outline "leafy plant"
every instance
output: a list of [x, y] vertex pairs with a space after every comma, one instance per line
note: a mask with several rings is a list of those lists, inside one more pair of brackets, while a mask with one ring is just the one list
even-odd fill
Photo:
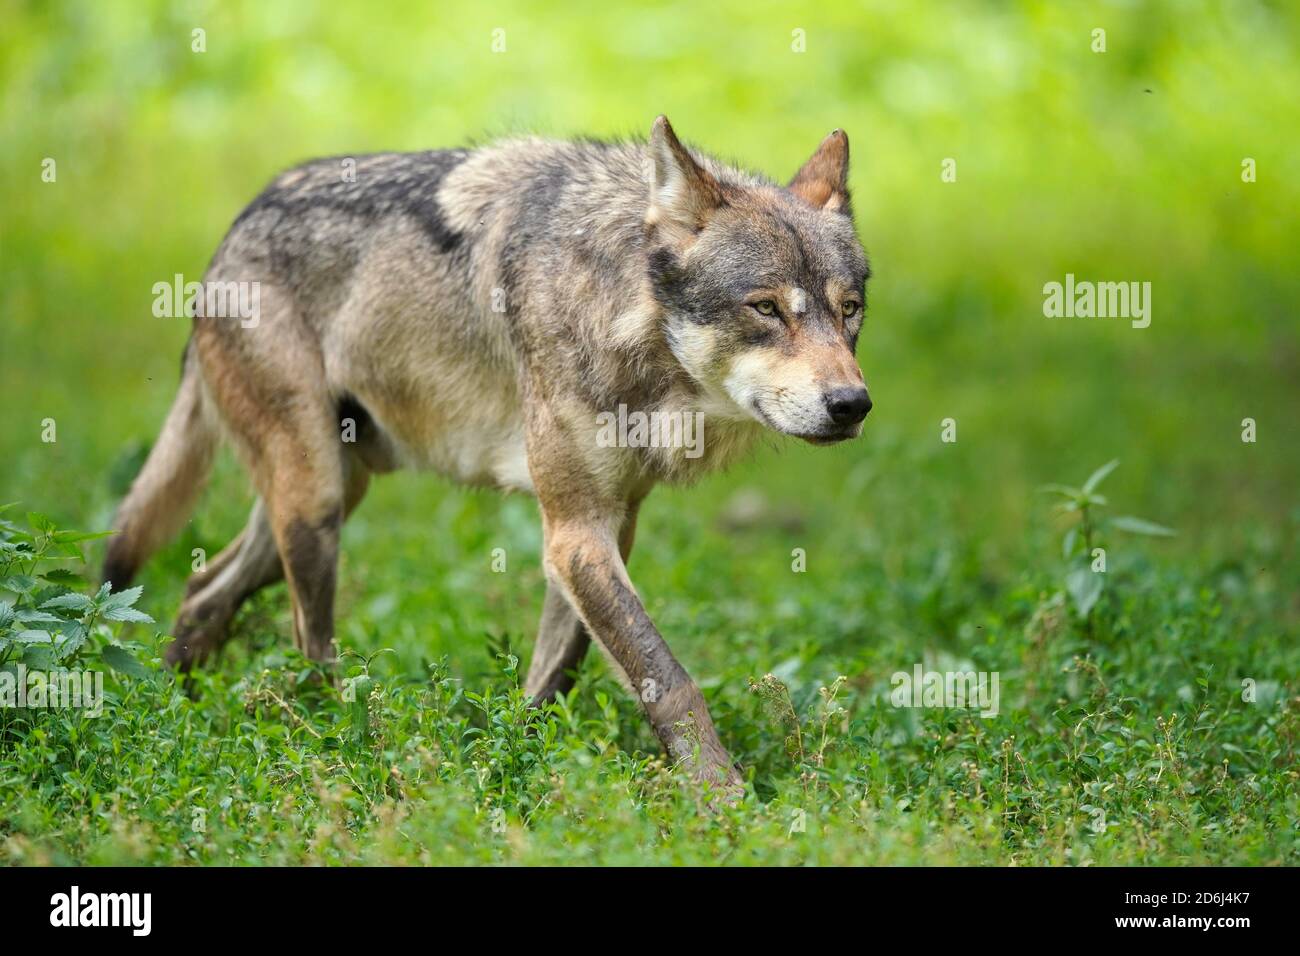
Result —
[[[53, 670], [88, 666], [97, 660], [116, 671], [137, 677], [146, 676], [151, 672], [130, 650], [113, 640], [122, 623], [154, 623], [152, 618], [134, 607], [143, 590], [139, 587], [115, 593], [106, 583], [90, 595], [74, 589], [73, 585], [85, 583], [81, 575], [63, 565], [68, 561], [84, 561], [79, 544], [108, 534], [59, 530], [47, 516], [29, 512], [26, 528], [0, 516], [0, 669], [13, 671], [19, 662], [31, 670]], [[13, 507], [0, 505], [0, 515]]]
[[785, 739], [787, 755], [800, 770], [800, 781], [806, 790], [815, 789], [826, 770], [828, 753], [835, 746], [847, 720], [848, 711], [838, 698], [848, 679], [839, 675], [828, 685], [818, 687], [818, 703], [810, 707], [805, 719], [801, 717], [786, 683], [770, 672], [760, 680], [748, 679], [749, 692], [756, 694], [776, 726], [789, 731]]
[[525, 820], [543, 797], [535, 792], [536, 783], [547, 769], [548, 755], [555, 742], [555, 729], [542, 711], [534, 707], [520, 685], [518, 670], [519, 660], [512, 654], [502, 654], [497, 657], [507, 686], [503, 693], [465, 691], [464, 698], [474, 709], [483, 725], [467, 728], [465, 753], [469, 763], [467, 773], [479, 787], [487, 804], [516, 812]]
[[1132, 516], [1108, 516], [1102, 512], [1109, 504], [1108, 499], [1096, 491], [1099, 485], [1120, 464], [1116, 458], [1096, 469], [1080, 487], [1057, 484], [1044, 485], [1040, 490], [1061, 497], [1056, 510], [1074, 519], [1062, 538], [1062, 555], [1067, 564], [1064, 585], [1079, 616], [1088, 620], [1104, 589], [1106, 562], [1105, 544], [1107, 532], [1112, 530], [1146, 536], [1173, 536], [1176, 531], [1144, 519]]

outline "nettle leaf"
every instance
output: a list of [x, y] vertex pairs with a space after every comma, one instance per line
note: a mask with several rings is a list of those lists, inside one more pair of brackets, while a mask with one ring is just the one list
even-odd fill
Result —
[[16, 614], [12, 605], [5, 603], [0, 603], [0, 629], [9, 627], [16, 620]]
[[101, 588], [101, 593], [97, 597], [103, 607], [128, 607], [134, 605], [141, 595], [144, 588], [140, 586], [114, 593], [106, 597], [104, 595], [108, 588], [107, 584]]
[[73, 543], [59, 543], [52, 538], [53, 546], [64, 558], [69, 559], [76, 560], [84, 563], [85, 557], [81, 550], [80, 545]]
[[116, 645], [109, 644], [104, 646], [99, 654], [106, 665], [116, 672], [138, 678], [149, 678], [153, 672], [126, 649]]
[[148, 623], [153, 623], [153, 619], [148, 615], [131, 607], [142, 595], [143, 587], [137, 587], [113, 594], [102, 600], [100, 607], [103, 617], [109, 620]]
[[57, 655], [61, 660], [66, 659], [81, 649], [87, 642], [89, 635], [87, 628], [79, 622], [64, 622], [59, 629], [60, 636], [55, 645]]
[[1078, 526], [1070, 528], [1066, 533], [1063, 540], [1062, 553], [1062, 557], [1068, 560], [1072, 556], [1078, 536]]
[[19, 594], [28, 594], [36, 588], [38, 583], [35, 578], [25, 575], [10, 575], [0, 579], [0, 589]]
[[1082, 491], [1086, 494], [1091, 494], [1095, 489], [1120, 463], [1117, 458], [1103, 465], [1091, 474], [1082, 487]]
[[29, 526], [40, 533], [49, 534], [54, 531], [56, 527], [53, 521], [47, 516], [38, 512], [28, 512], [27, 515]]
[[82, 575], [65, 568], [54, 568], [40, 573], [40, 577], [48, 582], [63, 585], [68, 585], [84, 583], [85, 579]]
[[1132, 516], [1119, 516], [1109, 519], [1109, 526], [1129, 533], [1148, 536], [1173, 536], [1177, 534], [1174, 530], [1152, 522]]
[[81, 620], [77, 618], [68, 618], [60, 621], [52, 630], [61, 634], [70, 634], [88, 631], [87, 625]]
[[1087, 617], [1101, 595], [1103, 587], [1102, 574], [1093, 572], [1087, 565], [1071, 569], [1066, 578], [1066, 587], [1080, 616]]
[[1056, 483], [1048, 483], [1050, 484], [1041, 485], [1037, 490], [1042, 493], [1051, 493], [1060, 495], [1069, 498], [1079, 498], [1083, 496], [1082, 490], [1074, 487]]
[[154, 619], [149, 615], [136, 609], [128, 607], [106, 607], [102, 609], [102, 617], [106, 620], [139, 623], [154, 623]]
[[22, 662], [28, 669], [47, 671], [54, 669], [57, 663], [53, 647], [47, 644], [31, 644], [26, 647], [23, 654]]
[[69, 589], [62, 585], [52, 584], [35, 591], [31, 596], [31, 602], [37, 607], [54, 598], [62, 595], [68, 593]]
[[96, 532], [54, 531], [51, 536], [51, 540], [57, 543], [63, 544], [91, 540], [96, 540], [111, 536], [116, 532], [111, 531]]
[[23, 609], [18, 611], [13, 615], [20, 622], [24, 624], [41, 623], [59, 623], [63, 620], [57, 616], [40, 610]]
[[83, 613], [94, 607], [94, 602], [88, 597], [82, 594], [74, 592], [70, 592], [58, 596], [46, 601], [39, 606], [44, 609], [66, 609]]
[[44, 630], [30, 629], [25, 629], [14, 634], [14, 640], [19, 643], [29, 644], [42, 643], [52, 643], [50, 632]]

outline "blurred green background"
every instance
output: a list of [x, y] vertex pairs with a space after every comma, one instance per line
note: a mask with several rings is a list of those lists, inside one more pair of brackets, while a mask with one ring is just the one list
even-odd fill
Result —
[[[1106, 489], [1119, 508], [1177, 528], [1178, 538], [1144, 545], [1155, 557], [1203, 569], [1232, 568], [1266, 590], [1294, 557], [1300, 480], [1300, 289], [1297, 7], [1282, 3], [772, 3], [737, 0], [564, 8], [550, 3], [10, 3], [0, 4], [0, 495], [72, 527], [102, 528], [173, 396], [186, 323], [151, 315], [153, 283], [199, 275], [233, 217], [279, 169], [315, 155], [453, 146], [508, 133], [642, 135], [661, 111], [691, 144], [786, 179], [832, 127], [849, 131], [858, 226], [875, 268], [859, 355], [877, 404], [861, 441], [827, 451], [786, 444], [693, 491], [657, 491], [646, 511], [633, 572], [670, 639], [676, 618], [719, 615], [704, 631], [798, 630], [799, 607], [836, 591], [846, 603], [845, 634], [874, 620], [836, 568], [867, 564], [902, 591], [921, 579], [938, 588], [955, 561], [992, 587], [1059, 558], [1042, 482], [1077, 481], [1110, 457], [1123, 461]], [[430, 475], [384, 478], [344, 534], [343, 643], [398, 647], [409, 661], [446, 652], [466, 671], [491, 663], [464, 643], [485, 632], [529, 636], [541, 601], [538, 538], [532, 502], [456, 490]], [[217, 550], [241, 525], [250, 495], [228, 456], [190, 528], [145, 575], [146, 606], [169, 622], [193, 546]], [[1070, 272], [1080, 279], [1152, 282], [1152, 326], [1137, 331], [1126, 320], [1044, 318], [1042, 286]], [[736, 495], [762, 502], [756, 531], [735, 531]], [[939, 612], [910, 626], [928, 635], [956, 628], [960, 614]], [[808, 549], [809, 575], [789, 588], [790, 548]], [[491, 547], [519, 556], [508, 576], [487, 573]], [[724, 653], [702, 636], [683, 649], [688, 662]], [[758, 641], [754, 672], [790, 649]], [[957, 420], [958, 442], [940, 442], [940, 420]], [[1244, 417], [1258, 421], [1258, 443], [1240, 441]], [[57, 421], [57, 443], [39, 440], [45, 418]], [[57, 182], [41, 181], [44, 158], [57, 160]], [[956, 159], [957, 182], [941, 181], [943, 159]], [[1242, 182], [1243, 158], [1255, 159], [1257, 182]], [[193, 29], [205, 30], [206, 53], [192, 52]], [[1095, 28], [1106, 30], [1106, 52], [1092, 51]], [[709, 561], [709, 581], [692, 580], [693, 566]], [[1294, 597], [1282, 628], [1300, 617]]]

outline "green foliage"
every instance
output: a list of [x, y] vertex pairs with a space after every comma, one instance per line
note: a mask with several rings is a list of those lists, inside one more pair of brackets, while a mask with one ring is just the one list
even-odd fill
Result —
[[1112, 460], [1094, 471], [1080, 488], [1055, 483], [1041, 488], [1063, 499], [1056, 507], [1059, 512], [1074, 519], [1062, 538], [1062, 554], [1068, 565], [1065, 586], [1080, 617], [1088, 619], [1103, 591], [1106, 569], [1105, 533], [1111, 529], [1138, 535], [1157, 537], [1174, 536], [1174, 530], [1134, 516], [1109, 516], [1101, 513], [1109, 501], [1096, 490], [1101, 483], [1119, 464], [1119, 460]]
[[[953, 642], [918, 646], [904, 625], [911, 612], [889, 605], [889, 581], [863, 563], [854, 586], [878, 612], [871, 642], [839, 629], [849, 607], [834, 591], [805, 610], [802, 632], [823, 635], [818, 643], [785, 642], [797, 655], [752, 678], [764, 654], [714, 660], [711, 703], [722, 732], [748, 770], [749, 795], [736, 805], [706, 802], [685, 776], [666, 767], [634, 701], [591, 660], [572, 694], [545, 708], [531, 708], [519, 687], [518, 657], [503, 652], [471, 689], [442, 659], [412, 673], [392, 653], [347, 653], [336, 688], [280, 641], [192, 678], [190, 689], [131, 658], [117, 673], [103, 713], [0, 711], [0, 861], [25, 863], [828, 863], [1295, 863], [1300, 704], [1292, 679], [1297, 650], [1274, 630], [1275, 596], [1218, 585], [1195, 587], [1184, 570], [1147, 568], [1115, 592], [1095, 635], [1076, 627], [1039, 588], [1051, 578], [1045, 571], [975, 603]], [[920, 652], [943, 668], [1001, 669], [1003, 698], [999, 719], [983, 720], [973, 711], [896, 709], [889, 702], [889, 675]], [[63, 587], [54, 608], [85, 623], [103, 661], [118, 644], [100, 643], [110, 620], [130, 616], [135, 592], [89, 598]], [[31, 559], [55, 533], [4, 529], [23, 570], [43, 574]], [[957, 572], [949, 586], [979, 591], [978, 573]], [[388, 569], [385, 586], [400, 587], [401, 572]], [[162, 640], [141, 638], [153, 660]], [[8, 609], [27, 607], [22, 589]], [[1254, 694], [1240, 691], [1254, 673]]]
[[[148, 673], [133, 654], [121, 645], [112, 643], [116, 625], [124, 623], [153, 623], [153, 618], [134, 607], [143, 590], [139, 587], [113, 594], [105, 583], [91, 597], [70, 587], [83, 582], [83, 577], [65, 567], [67, 560], [81, 560], [80, 543], [105, 536], [60, 530], [45, 515], [30, 512], [26, 529], [0, 516], [0, 593], [9, 597], [0, 601], [0, 668], [12, 671], [18, 662], [33, 670], [84, 668], [98, 660], [114, 670], [139, 677]], [[1, 515], [12, 506], [0, 507]]]

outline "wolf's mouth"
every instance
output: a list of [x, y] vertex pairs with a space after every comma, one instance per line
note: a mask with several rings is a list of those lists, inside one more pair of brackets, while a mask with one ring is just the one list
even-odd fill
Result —
[[836, 444], [857, 437], [861, 430], [860, 423], [856, 423], [838, 428], [831, 428], [821, 432], [811, 433], [802, 433], [790, 431], [781, 427], [765, 412], [757, 401], [752, 401], [750, 407], [761, 422], [767, 427], [777, 433], [800, 439], [814, 445], [821, 446]]
[[861, 430], [856, 426], [815, 434], [799, 434], [794, 436], [814, 445], [821, 446], [836, 444], [857, 437]]

